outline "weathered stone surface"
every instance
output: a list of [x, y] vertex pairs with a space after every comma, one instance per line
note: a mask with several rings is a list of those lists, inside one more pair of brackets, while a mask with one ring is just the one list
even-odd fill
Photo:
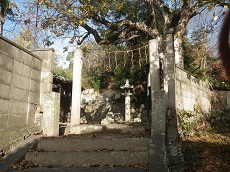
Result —
[[12, 57], [13, 58], [15, 53], [16, 47], [13, 46], [6, 41], [6, 39], [1, 39], [4, 37], [1, 37], [0, 40], [0, 46], [1, 44], [0, 49], [1, 54], [3, 54], [9, 57]]
[[39, 93], [29, 92], [29, 103], [35, 104], [39, 104], [40, 102], [40, 94]]
[[44, 72], [50, 72], [52, 70], [53, 66], [52, 61], [48, 59], [44, 59], [42, 62], [42, 64], [41, 71]]
[[14, 60], [12, 58], [0, 53], [0, 68], [4, 69], [8, 71], [12, 71], [13, 69], [13, 62]]
[[43, 140], [39, 142], [37, 147], [36, 150], [51, 151], [63, 151], [67, 150], [69, 151], [86, 150], [90, 151], [101, 150], [108, 150], [121, 151], [125, 150], [140, 151], [148, 151], [148, 148], [149, 138], [90, 138], [84, 137], [74, 138], [70, 138], [66, 137], [68, 138], [60, 138], [52, 139], [44, 138]]
[[152, 90], [160, 90], [160, 66], [158, 50], [158, 40], [156, 39], [154, 39], [149, 41], [149, 56], [150, 70], [149, 68], [150, 75], [150, 79]]
[[4, 69], [0, 68], [0, 73], [1, 77], [0, 78], [0, 83], [6, 84], [7, 85], [11, 85], [12, 73]]
[[31, 50], [29, 51], [38, 56], [43, 60], [45, 59], [54, 60], [54, 49], [50, 48], [45, 48], [47, 49], [37, 49]]
[[0, 138], [4, 138], [5, 139], [0, 139], [0, 150], [3, 150], [3, 153], [6, 154], [7, 154], [12, 151], [15, 147], [17, 145], [23, 140], [31, 134], [39, 133], [41, 132], [41, 128], [37, 126], [33, 125], [29, 125], [31, 126], [19, 126], [6, 129], [4, 131], [0, 131]]
[[59, 134], [59, 123], [60, 105], [60, 93], [52, 92], [50, 93], [46, 93], [44, 97], [43, 112], [43, 123], [42, 125], [44, 134], [48, 135], [49, 136], [58, 136]]
[[[172, 34], [168, 34], [167, 37], [167, 57], [168, 65], [167, 63], [168, 73], [168, 87], [167, 108], [167, 123], [166, 127], [167, 129], [165, 134], [166, 138], [167, 154], [168, 162], [168, 166], [170, 171], [173, 172], [174, 167], [177, 167], [175, 172], [179, 172], [182, 170], [183, 172], [183, 156], [181, 153], [182, 149], [179, 135], [177, 125], [178, 124], [177, 119], [176, 110], [177, 106], [176, 102], [177, 98], [175, 92], [176, 89], [180, 89], [182, 88], [177, 88], [175, 87], [176, 83], [175, 70], [175, 57], [173, 49], [173, 38]], [[187, 82], [182, 82], [184, 83], [180, 84], [184, 89], [188, 89], [187, 85], [182, 84]], [[173, 161], [175, 160], [171, 157], [176, 157], [178, 161]], [[184, 73], [180, 75], [183, 76], [188, 75]], [[166, 115], [166, 110], [165, 113]], [[176, 149], [177, 151], [174, 150]]]
[[35, 69], [31, 69], [31, 79], [37, 82], [40, 82], [41, 78], [41, 71]]
[[[17, 45], [11, 41], [1, 36], [0, 37], [0, 91], [1, 89], [0, 98], [0, 139], [0, 152], [4, 148], [4, 152], [6, 147], [10, 147], [17, 142], [17, 138], [24, 139], [25, 134], [20, 134], [34, 123], [35, 110], [39, 103], [40, 97], [40, 91], [41, 69], [42, 62], [40, 58], [27, 50]], [[45, 57], [51, 60], [53, 56], [51, 57]], [[29, 130], [28, 133], [32, 133]]]
[[151, 137], [149, 143], [149, 158], [148, 171], [151, 172], [169, 172], [168, 165], [166, 149], [165, 144], [165, 136], [163, 135], [155, 135]]
[[9, 101], [5, 99], [0, 99], [0, 106], [1, 104], [0, 109], [0, 114], [4, 114], [8, 113], [9, 105]]
[[95, 152], [97, 151], [87, 152], [82, 151], [80, 152], [39, 152], [35, 151], [37, 152], [27, 152], [25, 159], [29, 161], [33, 161], [38, 164], [45, 165], [53, 165], [64, 166], [69, 164], [74, 165], [82, 166], [88, 164], [92, 166], [99, 165], [105, 165], [112, 164], [118, 166], [126, 165], [139, 164], [147, 164], [148, 160], [148, 153], [146, 150], [145, 152], [141, 151], [136, 152], [122, 151], [109, 151]]
[[52, 84], [47, 82], [48, 83], [41, 83], [40, 88], [41, 93], [48, 93], [52, 91]]
[[6, 129], [7, 128], [8, 116], [9, 115], [5, 114], [0, 113], [0, 132]]
[[[208, 83], [204, 81], [198, 79], [191, 75], [189, 77], [187, 72], [179, 68], [176, 68], [175, 71], [176, 81], [175, 79], [176, 91], [176, 95], [175, 95], [177, 102], [176, 108], [181, 111], [185, 111], [190, 113], [192, 114], [196, 114], [199, 112], [195, 112], [194, 109], [197, 105], [198, 106], [202, 107], [202, 113], [209, 114], [210, 114], [212, 105], [211, 104], [211, 100], [212, 94], [209, 87]], [[174, 102], [170, 103], [173, 104], [173, 103]], [[201, 115], [203, 114], [198, 114]]]
[[11, 100], [23, 102], [28, 102], [29, 92], [30, 91], [19, 88], [15, 87], [11, 87]]
[[[16, 140], [17, 141], [17, 145], [12, 145], [13, 151], [6, 155], [2, 158], [0, 158], [0, 166], [1, 172], [8, 172], [12, 166], [13, 163], [18, 162], [22, 160], [26, 152], [37, 143], [37, 140], [41, 138], [41, 135], [37, 135], [35, 136], [31, 136], [28, 138], [24, 138], [24, 137], [20, 139]], [[30, 133], [25, 132], [23, 132], [26, 134], [25, 136]], [[25, 134], [21, 134], [23, 135]]]
[[27, 104], [27, 102], [11, 101], [9, 103], [9, 114], [20, 115], [24, 115], [24, 117], [27, 113], [28, 102]]
[[[33, 124], [31, 125], [39, 124], [35, 122], [35, 119], [36, 115], [35, 117], [36, 113], [37, 113], [41, 112], [39, 111], [40, 112], [36, 112], [37, 108], [38, 108], [39, 104], [30, 104], [29, 109], [29, 113], [28, 111], [29, 115], [28, 125]], [[37, 126], [41, 126], [41, 122], [40, 125]], [[41, 117], [42, 119], [42, 114]]]
[[32, 68], [36, 70], [41, 71], [42, 63], [42, 61], [38, 59], [34, 58], [33, 59], [33, 64]]
[[10, 99], [10, 86], [9, 85], [1, 84], [0, 82], [0, 91], [1, 89], [0, 94], [0, 98], [5, 99]]
[[34, 92], [35, 93], [40, 93], [40, 82], [35, 82], [37, 81], [30, 80], [30, 91]]
[[12, 79], [13, 82], [12, 83], [13, 86], [26, 90], [29, 90], [30, 79], [23, 76], [17, 74], [13, 74]]
[[26, 120], [26, 113], [24, 113], [24, 115], [13, 114], [9, 114], [8, 117], [8, 121], [7, 121], [8, 123], [7, 128], [17, 127], [21, 125], [21, 126], [25, 126], [27, 121]]
[[13, 72], [16, 74], [23, 76], [27, 78], [30, 78], [31, 72], [31, 68], [28, 66], [22, 63], [15, 60], [14, 63], [14, 68]]
[[33, 62], [34, 60], [32, 59], [38, 59], [36, 58], [35, 58], [29, 54], [25, 54], [24, 57], [23, 64], [24, 64], [29, 67], [33, 68]]
[[50, 73], [51, 69], [49, 72], [42, 72], [41, 75], [41, 82], [45, 82], [52, 83], [53, 81], [53, 74], [51, 71]]
[[149, 166], [148, 170], [151, 172], [159, 171], [160, 172], [166, 172], [168, 171], [168, 167], [166, 147], [166, 137], [165, 139], [166, 133], [166, 106], [165, 108], [166, 102], [166, 98], [165, 91], [155, 91], [153, 95], [153, 100], [151, 101], [155, 104], [152, 105], [152, 113], [151, 132], [151, 136], [149, 144]]
[[152, 129], [151, 135], [165, 135], [166, 129], [166, 106], [165, 108], [166, 102], [165, 95], [165, 91], [155, 91], [153, 95], [153, 98], [152, 103], [153, 101], [152, 110], [152, 116], [151, 131]]

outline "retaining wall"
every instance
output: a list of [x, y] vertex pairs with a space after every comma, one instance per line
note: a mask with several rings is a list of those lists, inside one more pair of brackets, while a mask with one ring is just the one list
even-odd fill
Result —
[[0, 75], [1, 73], [0, 81], [0, 90], [1, 88], [0, 97], [0, 130], [5, 130], [12, 127], [16, 127], [16, 126], [33, 124], [34, 120], [34, 112], [36, 108], [40, 102], [40, 81], [42, 60], [37, 56], [17, 46], [13, 43], [1, 37], [0, 42]]
[[[51, 66], [49, 62], [48, 64], [46, 59], [54, 58], [49, 54], [43, 52], [41, 56], [39, 53], [37, 55], [17, 45], [11, 41], [1, 36], [0, 37], [0, 151], [5, 153], [9, 151], [15, 145], [21, 140], [25, 138], [34, 133], [41, 132], [41, 127], [35, 121], [35, 112], [38, 106], [42, 105], [41, 98], [43, 93], [52, 91], [52, 84], [51, 75], [47, 76], [43, 74], [45, 69], [49, 70], [51, 73], [51, 68], [46, 65]], [[48, 52], [53, 52], [53, 50], [47, 49]], [[41, 85], [46, 82], [45, 86]], [[38, 52], [42, 52], [40, 50], [35, 51]]]
[[212, 107], [211, 102], [213, 93], [210, 91], [210, 87], [208, 83], [202, 80], [196, 78], [189, 73], [181, 69], [176, 67], [175, 71], [176, 87], [176, 105], [177, 111], [181, 112], [185, 111], [192, 114], [196, 113], [205, 114], [210, 114], [211, 112]]

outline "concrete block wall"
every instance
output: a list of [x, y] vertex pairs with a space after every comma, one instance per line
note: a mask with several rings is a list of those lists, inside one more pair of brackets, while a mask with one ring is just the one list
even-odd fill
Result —
[[36, 114], [36, 121], [40, 121], [43, 133], [44, 134], [50, 136], [58, 136], [59, 134], [59, 126], [60, 106], [60, 95], [61, 94], [52, 92], [53, 75], [52, 70], [53, 72], [54, 51], [54, 49], [53, 49], [47, 48], [49, 49], [43, 49], [29, 50], [34, 54], [35, 54], [41, 58], [42, 59], [41, 72], [40, 79], [41, 77], [40, 84], [40, 107], [38, 108], [42, 109], [42, 113], [40, 113]]
[[13, 42], [1, 36], [0, 37], [0, 152], [7, 153], [11, 151], [19, 142], [27, 137], [31, 134], [41, 132], [42, 130], [41, 126], [38, 125], [35, 120], [35, 112], [38, 107], [43, 103], [45, 103], [41, 101], [42, 94], [52, 91], [52, 61], [54, 57], [52, 49], [39, 50], [29, 51], [17, 45]]
[[52, 71], [53, 67], [54, 55], [54, 51], [55, 50], [47, 48], [49, 49], [42, 49], [30, 50], [32, 53], [38, 56], [42, 59], [41, 71], [40, 78], [40, 104], [43, 105], [45, 100], [46, 93], [48, 93], [52, 92], [53, 75]]
[[188, 112], [192, 114], [196, 113], [205, 114], [210, 114], [212, 108], [211, 101], [212, 97], [212, 93], [210, 90], [209, 84], [206, 82], [202, 80], [196, 78], [187, 72], [181, 69], [176, 67], [175, 71], [176, 83], [175, 89], [176, 91], [176, 107], [177, 111], [182, 112], [184, 111]]
[[9, 128], [14, 127], [25, 125], [29, 125], [34, 123], [34, 112], [40, 102], [40, 86], [42, 61], [39, 57], [20, 47], [16, 45], [12, 42], [0, 36], [0, 93], [0, 104], [1, 102], [0, 111], [0, 131], [5, 130]]

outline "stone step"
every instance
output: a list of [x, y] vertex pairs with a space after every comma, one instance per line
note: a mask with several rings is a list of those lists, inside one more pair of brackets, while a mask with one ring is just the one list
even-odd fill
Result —
[[139, 128], [134, 131], [135, 127], [111, 125], [109, 126], [103, 126], [98, 128], [102, 131], [90, 133], [91, 126], [81, 126], [83, 131], [85, 129], [87, 134], [77, 135], [74, 134], [66, 136], [52, 137], [44, 137], [39, 140], [33, 148], [25, 154], [24, 160], [16, 164], [15, 164], [18, 170], [12, 168], [11, 171], [18, 171], [31, 172], [42, 171], [46, 172], [76, 171], [84, 172], [88, 171], [97, 172], [101, 171], [104, 172], [142, 172], [146, 171], [148, 163], [148, 154], [149, 136], [145, 129], [137, 127]]
[[[145, 129], [149, 127], [139, 126], [131, 126], [124, 124], [117, 124], [99, 125], [94, 125], [82, 124], [78, 126], [78, 129], [81, 134], [85, 134], [100, 133], [108, 134], [109, 133], [129, 133], [141, 135], [146, 135], [147, 133]], [[69, 134], [70, 129], [70, 125], [67, 125], [65, 130], [65, 134]]]
[[41, 140], [39, 142], [36, 149], [38, 150], [47, 151], [70, 151], [91, 150], [107, 150], [122, 151], [120, 150], [129, 151], [147, 151], [148, 149], [148, 145], [149, 139], [147, 138], [96, 138], [80, 137], [76, 138], [66, 137], [61, 137], [57, 138], [44, 138]]
[[26, 153], [25, 160], [34, 162], [37, 164], [44, 166], [50, 165], [51, 166], [69, 166], [73, 165], [78, 166], [99, 166], [97, 165], [104, 166], [108, 165], [123, 166], [127, 166], [131, 165], [140, 164], [146, 165], [148, 162], [148, 151], [95, 151], [91, 151], [85, 152], [87, 151], [73, 152], [47, 152], [31, 151]]
[[53, 168], [43, 167], [38, 167], [36, 168], [31, 168], [20, 170], [11, 170], [10, 172], [44, 172], [146, 172], [146, 169], [144, 168], [125, 167], [57, 167]]

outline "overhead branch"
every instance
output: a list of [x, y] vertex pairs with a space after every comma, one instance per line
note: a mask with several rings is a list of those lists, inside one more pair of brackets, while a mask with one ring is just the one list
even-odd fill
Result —
[[157, 29], [154, 29], [149, 27], [143, 22], [134, 22], [130, 20], [126, 19], [123, 20], [118, 22], [117, 23], [117, 24], [119, 28], [124, 26], [125, 25], [129, 25], [131, 27], [136, 29], [137, 30], [142, 31], [149, 35], [149, 36], [153, 38], [159, 36], [159, 33]]
[[198, 9], [199, 9], [204, 6], [210, 3], [209, 1], [199, 1], [195, 3], [194, 4], [191, 8], [190, 6], [190, 14], [189, 19], [190, 19], [198, 14]]
[[[85, 28], [88, 32], [89, 33], [93, 35], [95, 39], [98, 44], [102, 44], [104, 40], [101, 38], [97, 31], [85, 23], [81, 25], [84, 29]], [[84, 41], [82, 38], [82, 43]]]
[[77, 44], [80, 45], [81, 45], [86, 38], [91, 34], [89, 32], [85, 34], [82, 38], [78, 37]]
[[110, 22], [104, 18], [101, 17], [97, 14], [95, 13], [90, 16], [94, 19], [92, 20], [95, 20], [97, 22], [98, 22], [110, 28], [111, 28], [111, 22]]

